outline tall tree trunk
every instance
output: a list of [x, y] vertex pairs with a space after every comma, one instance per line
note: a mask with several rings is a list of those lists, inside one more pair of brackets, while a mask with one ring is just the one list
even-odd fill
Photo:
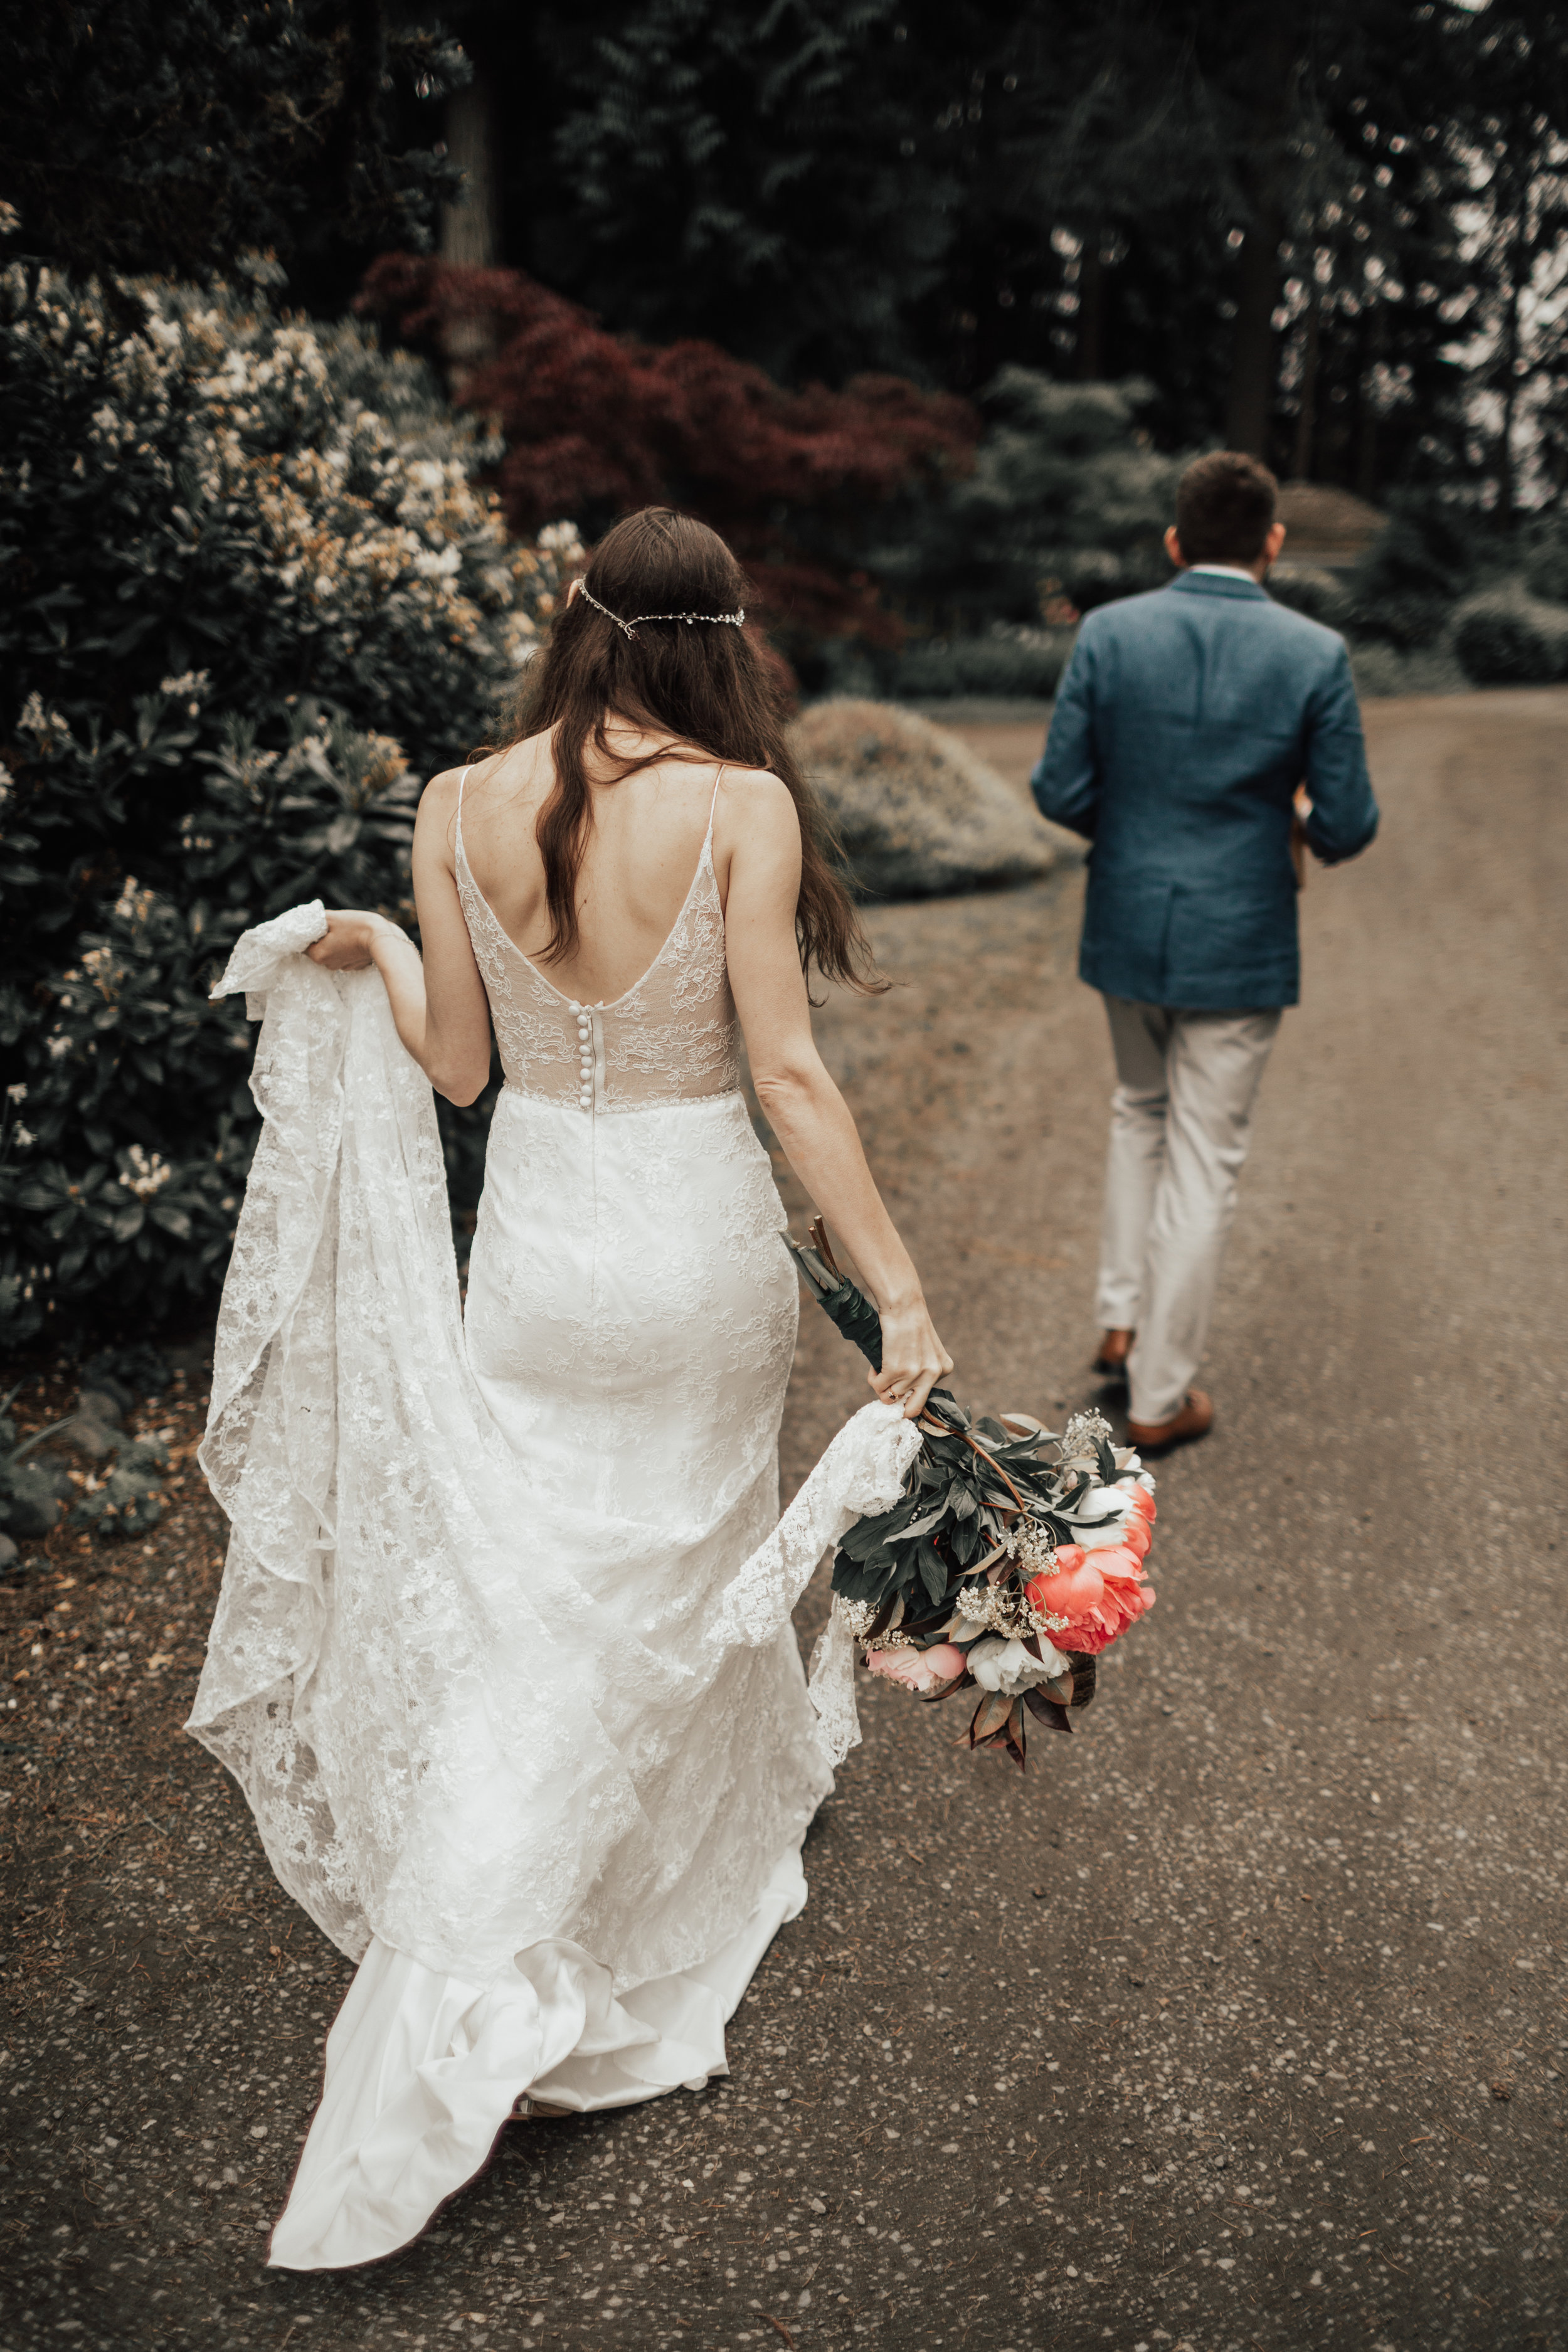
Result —
[[1517, 409], [1519, 380], [1517, 369], [1520, 343], [1520, 313], [1521, 289], [1520, 268], [1520, 241], [1516, 238], [1510, 247], [1509, 277], [1503, 344], [1503, 369], [1501, 391], [1501, 420], [1497, 459], [1499, 520], [1505, 532], [1512, 530], [1516, 512], [1517, 487], [1513, 444]]
[[[449, 95], [446, 110], [446, 137], [449, 160], [464, 173], [463, 202], [441, 207], [440, 257], [450, 263], [489, 268], [499, 261], [498, 209], [489, 88], [482, 70], [477, 65], [471, 83]], [[496, 341], [494, 320], [488, 313], [478, 313], [448, 322], [442, 333], [442, 347], [453, 396], [459, 396], [473, 371], [494, 355]]]
[[1286, 142], [1294, 109], [1299, 51], [1296, 0], [1273, 0], [1269, 34], [1244, 64], [1241, 88], [1255, 127], [1243, 169], [1251, 215], [1238, 258], [1237, 309], [1227, 404], [1226, 435], [1229, 446], [1268, 460], [1279, 358], [1273, 317], [1280, 294], [1279, 245], [1284, 230], [1289, 170]]
[[1227, 407], [1226, 439], [1228, 446], [1267, 460], [1277, 371], [1276, 335], [1272, 321], [1280, 287], [1279, 243], [1282, 226], [1281, 209], [1274, 189], [1261, 191], [1256, 204], [1254, 226], [1247, 231], [1238, 265], [1236, 320]]
[[1104, 375], [1104, 334], [1105, 274], [1099, 233], [1097, 229], [1085, 241], [1080, 266], [1077, 348], [1077, 375], [1080, 381], [1100, 381]]
[[494, 267], [499, 257], [498, 215], [489, 89], [483, 72], [476, 67], [472, 81], [448, 97], [446, 110], [446, 139], [449, 161], [465, 174], [464, 201], [441, 207], [441, 257], [447, 261], [484, 268]]
[[1316, 425], [1316, 408], [1321, 339], [1321, 294], [1314, 278], [1304, 331], [1299, 409], [1291, 465], [1291, 478], [1301, 481], [1310, 480]]
[[1355, 483], [1356, 494], [1370, 504], [1375, 503], [1378, 487], [1378, 412], [1376, 394], [1377, 367], [1386, 346], [1387, 322], [1384, 308], [1375, 302], [1366, 315], [1363, 344], [1363, 362], [1358, 378], [1358, 398]]
[[1356, 479], [1356, 494], [1369, 504], [1375, 504], [1378, 483], [1378, 418], [1375, 407], [1363, 390], [1358, 429]]

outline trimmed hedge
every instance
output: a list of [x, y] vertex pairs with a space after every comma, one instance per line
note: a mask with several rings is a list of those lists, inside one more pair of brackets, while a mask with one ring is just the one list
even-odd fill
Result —
[[1531, 595], [1522, 586], [1507, 586], [1476, 597], [1461, 607], [1453, 625], [1453, 647], [1468, 678], [1477, 685], [1551, 684], [1568, 678], [1568, 608]]

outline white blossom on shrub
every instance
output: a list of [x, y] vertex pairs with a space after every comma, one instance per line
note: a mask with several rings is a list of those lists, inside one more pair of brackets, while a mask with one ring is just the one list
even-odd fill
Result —
[[[225, 1262], [257, 1125], [242, 1067], [253, 1034], [206, 990], [239, 929], [300, 898], [381, 906], [407, 919], [412, 817], [423, 781], [491, 738], [583, 551], [569, 523], [526, 545], [509, 541], [485, 475], [501, 450], [474, 421], [456, 418], [423, 362], [381, 351], [372, 328], [279, 317], [257, 292], [146, 282], [102, 290], [14, 267], [0, 275], [0, 537], [28, 558], [0, 618], [0, 677], [21, 682], [0, 709], [0, 887], [12, 935], [0, 1001], [0, 1049], [28, 1094], [29, 1161], [0, 1167], [0, 1333], [25, 1339], [52, 1313], [106, 1319], [170, 1310], [182, 1292], [209, 1293]], [[461, 1163], [455, 1192], [478, 1187], [472, 1121], [447, 1129]]]

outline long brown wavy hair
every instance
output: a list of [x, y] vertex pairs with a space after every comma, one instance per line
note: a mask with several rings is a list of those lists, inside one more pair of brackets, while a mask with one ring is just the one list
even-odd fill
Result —
[[[802, 874], [795, 923], [802, 965], [871, 993], [883, 990], [859, 918], [838, 874], [833, 833], [787, 744], [784, 699], [758, 646], [742, 627], [684, 619], [641, 620], [631, 636], [581, 594], [555, 618], [547, 645], [530, 665], [508, 743], [550, 730], [555, 782], [537, 818], [536, 837], [543, 863], [552, 935], [541, 961], [556, 961], [574, 952], [580, 937], [574, 894], [594, 811], [583, 755], [590, 740], [600, 758], [619, 764], [619, 780], [671, 757], [700, 756], [739, 768], [771, 771], [785, 784], [796, 806], [802, 837]], [[619, 520], [594, 550], [582, 584], [611, 614], [631, 623], [647, 614], [717, 614], [739, 612], [747, 604], [748, 584], [729, 546], [706, 525], [666, 508], [650, 507]], [[608, 748], [605, 724], [616, 718], [662, 739], [659, 750], [626, 761]]]

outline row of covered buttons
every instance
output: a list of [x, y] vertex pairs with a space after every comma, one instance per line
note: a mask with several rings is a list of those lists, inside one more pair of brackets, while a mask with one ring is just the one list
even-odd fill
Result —
[[588, 1009], [574, 1002], [570, 1007], [576, 1018], [578, 1030], [580, 1080], [579, 1106], [586, 1110], [593, 1108], [593, 1083], [595, 1053], [591, 1013]]

